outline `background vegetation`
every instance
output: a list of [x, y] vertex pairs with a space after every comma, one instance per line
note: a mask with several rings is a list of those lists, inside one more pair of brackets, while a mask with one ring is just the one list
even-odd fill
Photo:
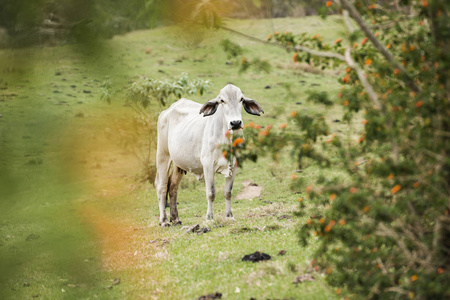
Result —
[[[2, 8], [5, 46], [44, 46], [1, 50], [0, 111], [1, 144], [0, 195], [0, 292], [3, 298], [131, 298], [190, 299], [217, 292], [228, 299], [273, 298], [313, 299], [352, 298], [444, 298], [448, 296], [449, 265], [448, 140], [448, 4], [442, 1], [404, 1], [389, 5], [383, 2], [343, 1], [318, 3], [317, 12], [323, 16], [340, 13], [327, 18], [236, 20], [227, 17], [299, 14], [300, 1], [250, 1], [237, 4], [227, 1], [177, 2], [135, 1], [126, 6], [112, 1], [79, 2], [39, 1], [31, 5], [24, 1], [6, 1]], [[241, 167], [235, 183], [235, 195], [251, 183], [264, 187], [260, 197], [233, 200], [235, 223], [223, 217], [224, 205], [218, 196], [215, 222], [205, 222], [204, 184], [187, 175], [181, 186], [179, 211], [182, 222], [212, 229], [204, 234], [187, 234], [178, 227], [161, 230], [158, 226], [156, 196], [151, 183], [154, 172], [155, 118], [159, 111], [182, 95], [202, 103], [212, 98], [230, 81], [242, 88], [247, 95], [259, 101], [267, 113], [261, 118], [244, 115], [246, 142], [239, 145]], [[256, 264], [241, 262], [243, 256], [258, 250], [271, 254], [272, 261]], [[142, 28], [152, 28], [168, 22], [181, 25], [133, 32], [107, 40], [97, 39]], [[51, 39], [35, 32], [41, 27], [62, 29], [49, 31]], [[217, 176], [219, 187], [225, 183]]]

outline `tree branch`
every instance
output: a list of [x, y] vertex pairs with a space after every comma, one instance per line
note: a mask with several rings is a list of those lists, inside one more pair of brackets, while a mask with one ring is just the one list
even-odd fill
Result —
[[332, 52], [317, 51], [309, 48], [298, 45], [294, 47], [289, 47], [284, 45], [272, 43], [268, 42], [252, 36], [246, 34], [224, 26], [221, 26], [222, 29], [241, 36], [254, 41], [268, 45], [270, 45], [274, 46], [288, 50], [301, 51], [308, 53], [314, 56], [332, 58], [338, 59], [342, 61], [346, 61], [344, 56], [340, 54]]
[[[379, 102], [378, 97], [372, 86], [368, 81], [365, 74], [353, 60], [351, 56], [351, 49], [352, 48], [348, 47], [345, 53], [345, 60], [349, 66], [355, 70], [359, 79], [366, 90], [369, 97], [378, 109], [382, 110], [382, 104]], [[350, 20], [348, 10], [343, 10], [342, 14], [347, 27], [351, 34], [355, 30], [353, 27]]]
[[369, 97], [372, 101], [375, 104], [376, 108], [381, 110], [383, 107], [381, 103], [379, 102], [378, 97], [372, 86], [368, 81], [365, 75], [365, 74], [352, 59], [350, 53], [351, 53], [351, 49], [350, 47], [346, 49], [345, 56], [345, 60], [349, 66], [355, 70], [359, 79], [366, 90]]
[[361, 16], [352, 4], [351, 4], [346, 0], [336, 0], [340, 2], [342, 7], [349, 12], [350, 16], [354, 19], [366, 36], [384, 57], [390, 63], [396, 68], [400, 70], [404, 74], [409, 88], [416, 92], [420, 91], [418, 87], [411, 76], [406, 70], [393, 56], [383, 44], [378, 40], [370, 29], [364, 21]]

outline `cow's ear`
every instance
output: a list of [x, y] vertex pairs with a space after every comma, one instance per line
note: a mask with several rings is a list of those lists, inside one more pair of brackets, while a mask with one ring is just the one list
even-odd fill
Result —
[[215, 99], [213, 100], [211, 100], [205, 103], [200, 110], [199, 114], [203, 113], [205, 115], [203, 115], [204, 117], [212, 115], [215, 113], [219, 104], [219, 102]]
[[248, 98], [244, 98], [243, 101], [243, 105], [246, 112], [250, 114], [260, 116], [260, 113], [264, 113], [264, 112], [260, 104], [254, 100]]

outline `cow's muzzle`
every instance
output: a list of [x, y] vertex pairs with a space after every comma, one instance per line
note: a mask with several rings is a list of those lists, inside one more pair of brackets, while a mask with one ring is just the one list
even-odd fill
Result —
[[232, 130], [236, 130], [242, 128], [242, 121], [240, 120], [235, 120], [230, 122], [231, 128]]

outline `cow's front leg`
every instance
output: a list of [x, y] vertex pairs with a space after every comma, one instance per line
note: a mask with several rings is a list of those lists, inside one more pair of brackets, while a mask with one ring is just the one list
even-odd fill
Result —
[[204, 173], [206, 189], [206, 196], [208, 204], [207, 212], [206, 217], [209, 221], [213, 219], [213, 203], [215, 199], [216, 194], [214, 180], [214, 172], [212, 167], [210, 168], [204, 168]]
[[233, 168], [232, 166], [232, 171], [230, 176], [226, 178], [226, 181], [224, 189], [224, 194], [226, 202], [226, 209], [225, 214], [226, 212], [226, 217], [232, 218], [233, 216], [231, 208], [231, 201], [233, 186], [234, 181], [237, 169], [238, 168], [234, 166]]
[[157, 194], [159, 206], [160, 214], [160, 218], [159, 223], [161, 227], [165, 227], [170, 226], [167, 217], [165, 210], [166, 204], [167, 191], [168, 179], [168, 171], [170, 162], [165, 155], [157, 154], [157, 171], [155, 183]]

